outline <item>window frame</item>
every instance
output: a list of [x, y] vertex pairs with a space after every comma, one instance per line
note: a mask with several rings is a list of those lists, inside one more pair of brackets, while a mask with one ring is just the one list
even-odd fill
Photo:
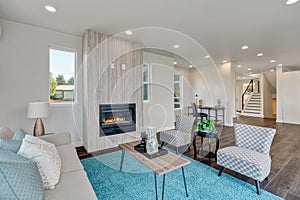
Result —
[[[151, 85], [152, 79], [151, 73], [152, 75], [151, 70], [152, 69], [150, 64], [148, 63], [144, 63], [143, 66], [142, 77], [143, 87], [143, 91], [142, 89], [143, 93], [142, 98], [143, 98], [143, 102], [151, 102], [151, 93], [152, 95], [151, 87], [152, 89]], [[148, 90], [147, 88], [148, 94], [148, 98], [146, 101], [144, 98], [144, 85], [147, 84], [148, 86]], [[144, 81], [144, 66], [147, 66], [148, 70], [147, 73], [148, 81]]]
[[[179, 83], [179, 87], [180, 87], [179, 89], [180, 95], [179, 97], [175, 97], [174, 95], [173, 100], [173, 106], [175, 111], [178, 110], [182, 110], [182, 106], [183, 94], [183, 76], [180, 74], [174, 74], [173, 79], [173, 84], [174, 94], [175, 92], [175, 84]], [[179, 103], [180, 107], [179, 108], [175, 108], [175, 99], [179, 99]], [[174, 78], [175, 80], [175, 76], [179, 76], [179, 81], [175, 81]]]
[[73, 48], [64, 47], [58, 46], [48, 46], [48, 69], [49, 75], [50, 75], [51, 71], [50, 73], [50, 50], [56, 50], [61, 51], [70, 52], [74, 53], [74, 83], [73, 100], [71, 101], [53, 102], [51, 102], [50, 97], [50, 76], [49, 77], [48, 82], [48, 95], [49, 101], [51, 106], [57, 106], [72, 105], [77, 103], [77, 97], [75, 91], [76, 80], [78, 61], [78, 50]]

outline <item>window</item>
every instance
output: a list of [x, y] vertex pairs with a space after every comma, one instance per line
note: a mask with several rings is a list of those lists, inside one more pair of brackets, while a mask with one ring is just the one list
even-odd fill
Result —
[[49, 51], [50, 79], [49, 84], [50, 82], [50, 102], [54, 103], [57, 102], [72, 102], [74, 99], [74, 89], [75, 73], [74, 75], [76, 60], [76, 52], [62, 50], [54, 49], [50, 48]]
[[181, 109], [182, 107], [182, 76], [180, 75], [174, 75], [174, 108], [177, 109]]
[[143, 67], [143, 100], [146, 101], [150, 101], [150, 65], [148, 64], [144, 64]]

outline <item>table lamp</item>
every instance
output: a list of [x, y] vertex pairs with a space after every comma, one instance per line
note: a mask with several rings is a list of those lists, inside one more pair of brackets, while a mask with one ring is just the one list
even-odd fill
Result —
[[41, 118], [44, 118], [49, 116], [50, 114], [50, 107], [49, 102], [31, 102], [29, 103], [28, 104], [27, 117], [30, 118], [36, 118], [33, 133], [34, 136], [40, 136], [45, 134], [44, 127], [43, 123]]

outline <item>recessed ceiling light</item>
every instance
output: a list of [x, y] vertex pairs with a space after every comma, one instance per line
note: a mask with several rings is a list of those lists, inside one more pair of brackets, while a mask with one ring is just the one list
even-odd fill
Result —
[[270, 63], [275, 63], [277, 61], [274, 60], [270, 60]]
[[172, 47], [176, 48], [179, 48], [181, 46], [177, 44]]
[[243, 66], [239, 65], [236, 67], [240, 68]]
[[177, 63], [175, 60], [174, 62], [173, 62], [175, 66]]
[[207, 59], [211, 57], [208, 55], [205, 56], [206, 60]]
[[222, 63], [226, 63], [227, 61], [228, 60], [223, 60]]
[[263, 56], [263, 53], [258, 53], [257, 56], [259, 57]]
[[299, 1], [300, 0], [287, 0], [286, 3], [288, 5], [294, 4], [295, 3]]
[[246, 46], [242, 46], [241, 49], [246, 50], [244, 49], [248, 49], [248, 46], [244, 45]]
[[278, 67], [282, 67], [284, 65], [282, 64], [278, 64]]
[[134, 34], [133, 33], [131, 30], [127, 30], [126, 32], [125, 30], [125, 34], [130, 35]]
[[56, 12], [56, 8], [52, 7], [54, 6], [46, 5], [45, 8], [47, 11], [55, 13], [53, 12]]
[[248, 71], [251, 71], [253, 69], [249, 68], [248, 67]]
[[189, 68], [192, 68], [194, 66], [190, 65], [189, 64]]
[[269, 70], [272, 72], [274, 72], [274, 69]]

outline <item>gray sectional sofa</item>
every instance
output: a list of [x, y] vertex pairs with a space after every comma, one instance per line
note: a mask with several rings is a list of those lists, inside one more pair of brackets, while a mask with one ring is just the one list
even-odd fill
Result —
[[[77, 200], [96, 200], [97, 198], [88, 178], [78, 157], [76, 152], [75, 147], [71, 142], [71, 137], [69, 133], [56, 133], [52, 134], [46, 135], [39, 137], [42, 139], [51, 143], [55, 144], [55, 145], [60, 156], [62, 161], [60, 178], [58, 183], [53, 190], [44, 190], [44, 200], [64, 200], [68, 199]], [[8, 134], [6, 130], [5, 134], [0, 133], [0, 137], [7, 138], [12, 137], [12, 134]]]

